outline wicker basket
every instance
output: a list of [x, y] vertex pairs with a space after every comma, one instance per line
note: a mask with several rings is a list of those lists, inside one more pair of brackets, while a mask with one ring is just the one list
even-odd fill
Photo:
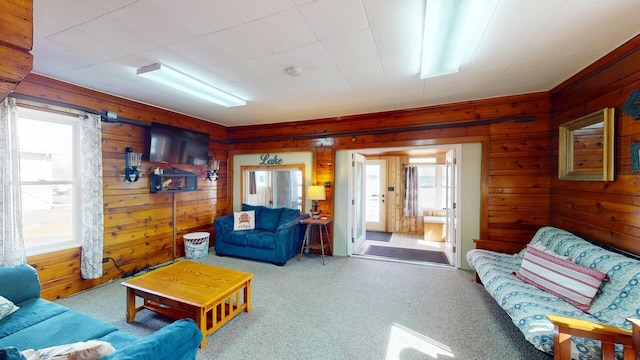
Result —
[[194, 233], [191, 233], [184, 235], [185, 257], [187, 259], [198, 259], [206, 257], [208, 255], [209, 245], [209, 241], [210, 233], [206, 232], [198, 232]]

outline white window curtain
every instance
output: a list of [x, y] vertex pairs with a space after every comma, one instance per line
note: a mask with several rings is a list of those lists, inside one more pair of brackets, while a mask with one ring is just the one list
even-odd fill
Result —
[[0, 232], [0, 266], [9, 266], [21, 264], [26, 262], [26, 255], [22, 230], [22, 221], [19, 152], [17, 129], [17, 111], [14, 99], [6, 98], [0, 105]]
[[81, 256], [81, 276], [85, 279], [94, 279], [103, 276], [102, 266], [104, 233], [103, 186], [101, 120], [99, 115], [87, 114], [81, 117], [80, 136], [80, 166], [82, 170], [80, 178], [80, 202], [82, 247]]
[[404, 177], [405, 181], [403, 201], [403, 216], [408, 217], [416, 217], [420, 216], [419, 211], [418, 182], [418, 166], [404, 166]]

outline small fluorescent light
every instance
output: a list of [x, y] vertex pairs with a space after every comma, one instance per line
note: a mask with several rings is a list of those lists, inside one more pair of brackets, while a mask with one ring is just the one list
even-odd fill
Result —
[[225, 107], [233, 107], [246, 105], [246, 101], [225, 92], [183, 73], [160, 63], [157, 63], [137, 69], [137, 75], [150, 79], [164, 85]]
[[458, 72], [461, 65], [468, 57], [473, 54], [486, 30], [500, 0], [426, 0], [420, 78], [424, 79]]

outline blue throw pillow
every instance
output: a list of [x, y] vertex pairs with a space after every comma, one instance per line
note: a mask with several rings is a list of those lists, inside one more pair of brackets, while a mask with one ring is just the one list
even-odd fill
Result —
[[20, 353], [20, 351], [15, 347], [8, 347], [0, 349], [0, 360], [26, 360], [26, 357]]
[[256, 229], [258, 229], [271, 232], [275, 232], [280, 223], [280, 217], [282, 213], [282, 208], [278, 208], [274, 209], [265, 207], [260, 210], [259, 214], [256, 214]]
[[282, 213], [280, 219], [280, 225], [285, 224], [296, 219], [301, 216], [300, 215], [300, 210], [297, 209], [283, 208]]
[[249, 211], [254, 210], [256, 218], [258, 218], [261, 210], [266, 208], [267, 207], [256, 205], [242, 204], [242, 211]]

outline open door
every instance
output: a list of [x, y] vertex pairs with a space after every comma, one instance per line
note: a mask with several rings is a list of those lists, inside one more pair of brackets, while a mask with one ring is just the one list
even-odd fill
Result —
[[366, 209], [365, 213], [366, 225], [366, 230], [386, 232], [386, 208], [385, 197], [387, 186], [387, 179], [386, 160], [382, 159], [374, 159], [372, 160], [365, 160], [365, 172], [366, 178], [365, 193]]
[[445, 205], [446, 203], [445, 212], [445, 253], [451, 265], [456, 266], [456, 262], [457, 224], [457, 214], [456, 191], [457, 185], [456, 162], [456, 153], [455, 149], [450, 149], [446, 154], [444, 178], [444, 182], [446, 189], [445, 194], [446, 198]]
[[350, 200], [349, 223], [348, 255], [353, 254], [364, 242], [366, 238], [365, 205], [365, 156], [351, 152], [351, 164], [348, 177], [349, 181], [349, 187], [348, 196]]

